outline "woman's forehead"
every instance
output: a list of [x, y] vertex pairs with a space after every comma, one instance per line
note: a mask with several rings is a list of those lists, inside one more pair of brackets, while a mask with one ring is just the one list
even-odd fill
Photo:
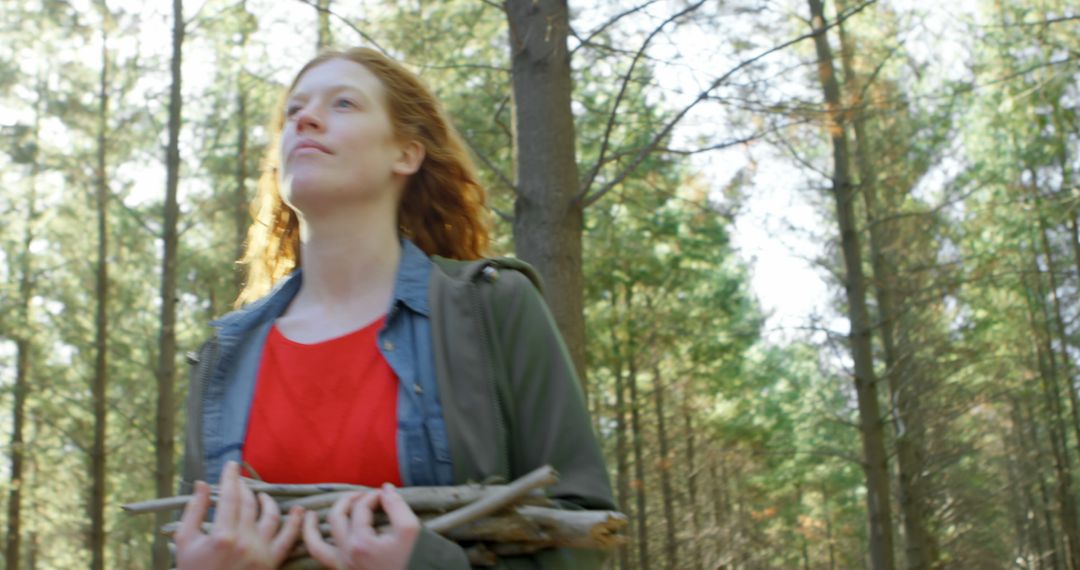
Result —
[[313, 93], [345, 88], [352, 89], [371, 94], [380, 93], [382, 87], [381, 83], [375, 75], [363, 65], [350, 60], [339, 58], [336, 58], [317, 64], [304, 72], [298, 79], [290, 95], [292, 97], [301, 97]]

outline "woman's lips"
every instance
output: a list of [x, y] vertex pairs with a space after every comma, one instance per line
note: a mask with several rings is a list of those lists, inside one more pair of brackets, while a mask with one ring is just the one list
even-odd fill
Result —
[[324, 146], [314, 141], [306, 140], [297, 144], [290, 153], [290, 155], [305, 154], [332, 154], [330, 150]]

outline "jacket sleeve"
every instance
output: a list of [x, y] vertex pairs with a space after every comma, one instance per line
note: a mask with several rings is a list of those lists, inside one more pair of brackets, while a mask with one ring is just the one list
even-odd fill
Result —
[[[566, 509], [616, 510], [608, 472], [585, 403], [582, 388], [563, 339], [541, 294], [529, 279], [517, 271], [501, 271], [492, 302], [497, 340], [507, 373], [501, 396], [508, 418], [510, 461], [513, 477], [518, 477], [545, 464], [551, 464], [559, 472], [559, 482], [549, 490], [549, 496]], [[563, 548], [544, 551], [529, 557], [536, 566], [514, 564], [515, 558], [506, 558], [506, 567], [537, 567], [547, 569], [599, 569], [607, 557], [605, 552]]]
[[470, 565], [464, 550], [456, 543], [422, 526], [421, 532], [415, 544], [407, 566], [407, 570], [470, 570]]

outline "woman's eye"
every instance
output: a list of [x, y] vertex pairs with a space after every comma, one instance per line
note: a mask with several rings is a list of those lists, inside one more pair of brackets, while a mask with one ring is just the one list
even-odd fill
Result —
[[288, 105], [285, 112], [287, 117], [291, 117], [299, 111], [300, 107], [299, 105]]
[[339, 99], [335, 101], [335, 106], [342, 108], [355, 108], [356, 104], [352, 101], [348, 99]]

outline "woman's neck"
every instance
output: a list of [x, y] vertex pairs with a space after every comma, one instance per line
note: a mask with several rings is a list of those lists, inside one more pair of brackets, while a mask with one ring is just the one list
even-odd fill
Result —
[[387, 308], [392, 298], [401, 252], [395, 209], [372, 207], [355, 207], [321, 213], [317, 216], [301, 217], [301, 257], [303, 277], [300, 289], [286, 313], [305, 321], [310, 317], [325, 322], [331, 328], [338, 328], [332, 322], [362, 324], [382, 314]]

